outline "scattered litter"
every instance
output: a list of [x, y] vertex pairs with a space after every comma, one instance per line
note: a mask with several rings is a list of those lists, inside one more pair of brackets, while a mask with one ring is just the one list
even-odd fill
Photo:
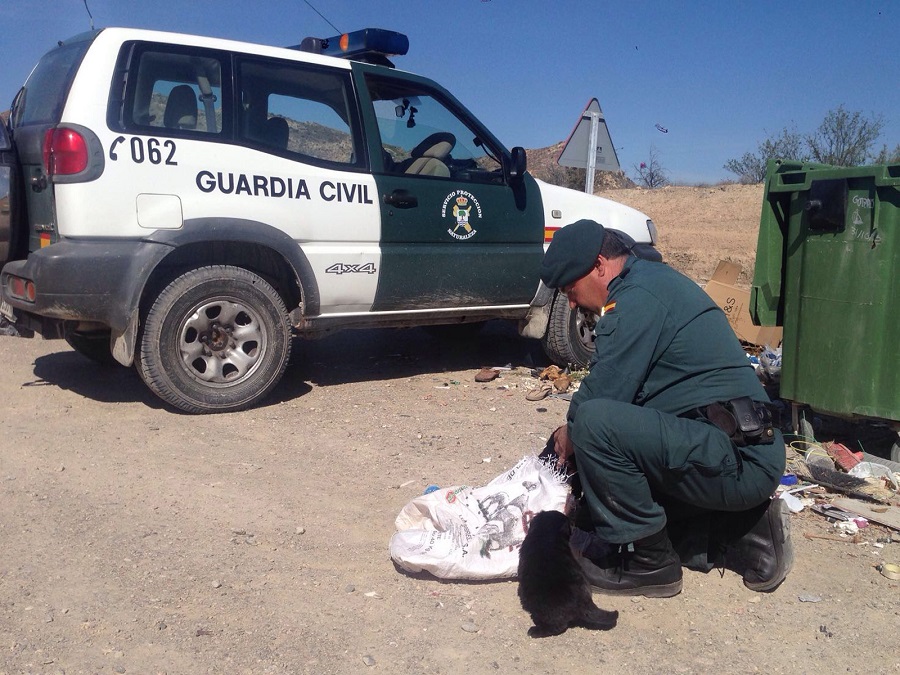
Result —
[[483, 367], [475, 376], [475, 381], [481, 383], [489, 382], [499, 377], [500, 373], [498, 369]]
[[857, 534], [860, 528], [855, 521], [851, 520], [845, 521], [839, 521], [834, 523], [833, 527], [839, 531], [844, 534], [853, 535]]
[[431, 484], [425, 488], [423, 494], [429, 494], [436, 491], [440, 489], [439, 485]]
[[819, 504], [812, 507], [813, 511], [822, 515], [831, 520], [843, 522], [849, 522], [851, 518], [850, 514], [840, 508], [830, 504]]
[[553, 380], [552, 386], [555, 392], [558, 393], [565, 393], [569, 388], [571, 384], [571, 379], [567, 374], [563, 374]]
[[853, 453], [844, 445], [840, 443], [831, 443], [824, 446], [826, 452], [836, 465], [846, 472], [850, 472], [862, 460], [862, 453]]
[[821, 446], [817, 446], [808, 450], [805, 456], [805, 461], [808, 467], [812, 468], [814, 467], [822, 469], [826, 469], [833, 472], [835, 468], [835, 462]]
[[869, 503], [857, 500], [839, 497], [834, 500], [834, 505], [844, 510], [853, 514], [853, 517], [863, 517], [872, 522], [878, 523], [897, 531], [900, 531], [900, 507], [896, 506], [879, 507]]
[[786, 491], [780, 494], [780, 498], [785, 502], [789, 510], [793, 513], [799, 513], [804, 509], [804, 505], [802, 501], [794, 495]]
[[365, 597], [376, 599], [382, 599], [382, 595], [375, 591], [365, 592]]
[[804, 536], [808, 539], [819, 539], [844, 543], [859, 544], [865, 542], [864, 541], [861, 535], [857, 534], [849, 538], [842, 536], [841, 537], [830, 535], [810, 533], [805, 531]]
[[824, 599], [820, 596], [816, 595], [801, 595], [797, 597], [800, 602], [809, 603], [817, 603], [822, 601]]
[[549, 383], [545, 383], [536, 388], [527, 392], [525, 398], [529, 401], [539, 401], [549, 396], [552, 390], [552, 385]]
[[848, 475], [864, 478], [882, 478], [891, 484], [895, 490], [900, 491], [900, 480], [897, 473], [893, 472], [887, 466], [871, 462], [857, 462], [852, 468], [848, 470]]
[[561, 376], [565, 372], [555, 365], [550, 365], [538, 373], [537, 377], [541, 380], [554, 380]]
[[900, 565], [889, 563], [883, 563], [877, 567], [881, 574], [887, 578], [893, 580], [900, 580]]
[[415, 479], [410, 479], [412, 480], [405, 481], [405, 482], [400, 484], [398, 487], [401, 488], [405, 487], [415, 482]]
[[461, 624], [461, 629], [466, 632], [471, 633], [478, 633], [479, 629], [474, 622], [470, 621], [469, 622]]
[[760, 367], [765, 375], [768, 381], [775, 382], [779, 381], [782, 365], [782, 351], [781, 347], [774, 348], [768, 345], [766, 345], [758, 357]]

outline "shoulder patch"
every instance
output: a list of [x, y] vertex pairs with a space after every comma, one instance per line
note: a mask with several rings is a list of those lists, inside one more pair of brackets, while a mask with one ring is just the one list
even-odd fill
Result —
[[603, 316], [610, 312], [614, 309], [616, 305], [615, 301], [609, 303], [602, 307], [600, 314], [600, 316]]

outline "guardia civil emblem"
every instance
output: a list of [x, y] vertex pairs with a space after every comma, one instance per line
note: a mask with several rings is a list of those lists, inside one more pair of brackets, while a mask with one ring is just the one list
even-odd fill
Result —
[[442, 218], [451, 219], [452, 225], [447, 231], [451, 236], [459, 240], [466, 240], [474, 236], [478, 232], [473, 226], [473, 221], [480, 220], [482, 216], [481, 206], [476, 197], [467, 191], [457, 190], [447, 195], [443, 203], [441, 213]]

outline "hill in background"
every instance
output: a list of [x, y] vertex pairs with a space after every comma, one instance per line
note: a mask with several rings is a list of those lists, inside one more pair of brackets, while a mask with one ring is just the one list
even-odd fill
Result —
[[[529, 172], [535, 177], [548, 183], [582, 191], [585, 185], [586, 170], [561, 166], [556, 163], [565, 143], [563, 141], [549, 147], [527, 150], [527, 163]], [[605, 189], [621, 189], [637, 187], [635, 183], [622, 172], [596, 171], [594, 183], [595, 191]]]
[[[763, 185], [724, 184], [713, 186], [670, 186], [653, 189], [640, 188], [622, 172], [596, 171], [594, 194], [628, 205], [648, 215], [656, 224], [659, 234], [658, 247], [666, 262], [701, 285], [709, 280], [721, 260], [737, 263], [743, 268], [736, 285], [746, 289], [750, 287], [754, 269], [763, 190]], [[536, 177], [549, 183], [580, 191], [584, 190], [585, 170], [558, 166], [557, 159], [565, 143], [561, 142], [552, 146], [527, 151], [529, 171]]]

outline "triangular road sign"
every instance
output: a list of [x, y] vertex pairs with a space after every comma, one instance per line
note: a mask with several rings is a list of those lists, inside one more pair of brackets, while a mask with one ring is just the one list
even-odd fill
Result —
[[606, 171], [616, 171], [620, 170], [619, 162], [599, 103], [597, 98], [592, 98], [581, 115], [575, 127], [566, 142], [557, 161], [559, 165], [588, 169], [589, 160], [589, 150], [591, 143], [591, 128], [593, 120], [597, 120], [595, 147], [595, 169]]

